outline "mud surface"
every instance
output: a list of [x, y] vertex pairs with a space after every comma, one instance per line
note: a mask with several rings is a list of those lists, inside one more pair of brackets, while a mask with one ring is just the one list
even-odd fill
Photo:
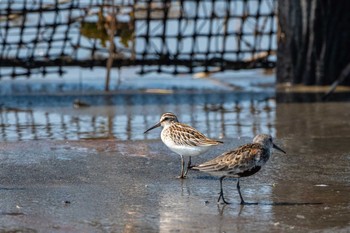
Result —
[[[159, 130], [152, 132], [149, 139], [120, 141], [116, 139], [78, 140], [32, 140], [0, 142], [0, 231], [43, 232], [314, 232], [350, 232], [350, 143], [349, 103], [279, 103], [275, 105], [271, 125], [277, 144], [287, 151], [287, 156], [276, 152], [266, 166], [256, 175], [241, 180], [241, 190], [246, 201], [259, 203], [255, 205], [240, 206], [234, 179], [224, 180], [224, 192], [231, 205], [217, 205], [219, 180], [200, 172], [190, 171], [188, 180], [180, 180], [175, 178], [180, 171], [179, 157], [168, 150], [158, 138]], [[201, 157], [192, 159], [195, 164], [204, 161], [238, 145], [251, 141], [253, 135], [251, 130], [251, 136], [238, 138], [228, 133], [223, 137], [224, 145], [210, 151]]]

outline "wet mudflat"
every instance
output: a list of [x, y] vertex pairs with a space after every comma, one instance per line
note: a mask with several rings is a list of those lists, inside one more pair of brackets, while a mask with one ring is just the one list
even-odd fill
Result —
[[[224, 206], [216, 204], [219, 188], [219, 180], [203, 173], [191, 171], [187, 180], [176, 179], [180, 168], [179, 157], [168, 150], [157, 137], [160, 131], [155, 130], [149, 139], [126, 141], [114, 139], [82, 140], [33, 140], [16, 142], [12, 141], [0, 143], [1, 168], [0, 173], [0, 229], [5, 231], [16, 230], [31, 232], [255, 232], [334, 232], [350, 230], [350, 143], [349, 103], [276, 103], [272, 125], [277, 139], [276, 143], [288, 152], [286, 156], [275, 152], [265, 168], [253, 176], [241, 180], [241, 189], [246, 201], [259, 203], [258, 205], [240, 206], [234, 179], [224, 180], [225, 196], [233, 204]], [[194, 163], [198, 163], [218, 155], [232, 147], [251, 141], [253, 135], [239, 138], [229, 134], [222, 139], [225, 144], [198, 158], [194, 158]]]

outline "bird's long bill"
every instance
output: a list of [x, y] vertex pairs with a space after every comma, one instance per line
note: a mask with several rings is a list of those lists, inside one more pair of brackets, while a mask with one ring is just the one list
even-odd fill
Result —
[[276, 145], [274, 144], [273, 143], [273, 148], [274, 148], [284, 153], [285, 154], [287, 153], [282, 149]]
[[159, 121], [158, 123], [145, 131], [144, 133], [148, 133], [147, 132], [153, 129], [161, 126], [161, 124]]

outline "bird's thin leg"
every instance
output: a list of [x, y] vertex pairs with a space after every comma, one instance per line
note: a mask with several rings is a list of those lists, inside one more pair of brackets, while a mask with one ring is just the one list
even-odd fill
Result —
[[185, 163], [184, 159], [182, 155], [180, 155], [181, 157], [181, 173], [179, 177], [178, 178], [182, 179], [186, 178], [186, 176], [187, 172], [186, 171], [186, 175], [184, 170], [185, 164]]
[[219, 197], [217, 201], [218, 202], [220, 202], [221, 197], [222, 199], [223, 193], [222, 185], [222, 181], [224, 177], [224, 176], [220, 178], [220, 190]]
[[224, 178], [225, 178], [225, 176], [221, 176], [223, 177], [220, 177], [220, 194], [217, 202], [220, 202], [221, 197], [223, 201], [225, 204], [231, 204], [224, 199], [223, 191], [223, 187], [222, 183]]
[[191, 165], [191, 156], [189, 156], [188, 166], [187, 167], [188, 169], [192, 168]]
[[243, 199], [240, 189], [239, 178], [237, 178], [237, 188], [241, 201], [242, 202], [239, 204], [243, 205], [247, 203], [243, 200]]
[[184, 175], [187, 176], [188, 170], [192, 168], [191, 165], [191, 156], [189, 156], [189, 159], [186, 171]]

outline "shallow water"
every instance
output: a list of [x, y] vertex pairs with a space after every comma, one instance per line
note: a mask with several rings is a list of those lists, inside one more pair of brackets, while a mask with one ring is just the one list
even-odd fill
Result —
[[[350, 231], [350, 143], [349, 102], [313, 103], [277, 103], [270, 98], [252, 101], [248, 99], [237, 102], [242, 107], [239, 112], [234, 99], [229, 96], [219, 106], [211, 97], [210, 112], [200, 99], [193, 98], [192, 105], [174, 99], [166, 108], [177, 113], [182, 121], [195, 126], [212, 137], [221, 137], [225, 144], [198, 158], [194, 158], [193, 162], [198, 163], [218, 155], [229, 149], [250, 141], [255, 133], [263, 131], [273, 134], [278, 145], [287, 151], [286, 155], [275, 152], [264, 168], [255, 175], [241, 180], [241, 190], [246, 201], [259, 204], [240, 207], [234, 179], [224, 180], [225, 197], [232, 205], [217, 205], [219, 180], [201, 172], [190, 171], [188, 179], [182, 181], [175, 178], [179, 172], [179, 158], [165, 147], [159, 139], [159, 129], [144, 136], [142, 132], [157, 121], [165, 106], [151, 103], [141, 110], [136, 105], [129, 108], [118, 106], [94, 107], [75, 110], [71, 107], [64, 107], [58, 110], [43, 108], [37, 110], [48, 114], [51, 123], [42, 123], [44, 131], [36, 136], [56, 140], [24, 140], [25, 124], [6, 132], [8, 142], [0, 142], [0, 158], [2, 162], [0, 198], [1, 213], [0, 226], [4, 229], [30, 229], [41, 232], [183, 232], [344, 232]], [[66, 120], [67, 138], [72, 139], [92, 138], [95, 140], [58, 140], [64, 137], [58, 122], [62, 115]], [[95, 115], [107, 122], [92, 130], [91, 119]], [[79, 118], [80, 129], [90, 133], [84, 135], [70, 124], [74, 118]], [[109, 114], [112, 118], [110, 130], [107, 126]], [[22, 141], [17, 142], [21, 132]], [[50, 126], [50, 134], [46, 125]]]
[[168, 111], [176, 113], [180, 121], [192, 125], [211, 137], [222, 138], [226, 137], [249, 136], [261, 131], [275, 134], [274, 125], [276, 103], [272, 97], [274, 93], [243, 93], [239, 94], [227, 93], [206, 93], [192, 94], [188, 93], [173, 95], [134, 94], [110, 96], [87, 96], [82, 98], [84, 102], [89, 104], [89, 107], [73, 108], [74, 97], [63, 99], [59, 97], [51, 97], [51, 102], [34, 98], [33, 103], [17, 104], [27, 101], [25, 97], [17, 97], [17, 101], [12, 99], [4, 102], [4, 106], [0, 111], [0, 141], [7, 141], [34, 140], [40, 139], [69, 140], [114, 138], [118, 140], [137, 140], [158, 138], [158, 134], [151, 133], [144, 136], [143, 132], [158, 121], [162, 113]]

